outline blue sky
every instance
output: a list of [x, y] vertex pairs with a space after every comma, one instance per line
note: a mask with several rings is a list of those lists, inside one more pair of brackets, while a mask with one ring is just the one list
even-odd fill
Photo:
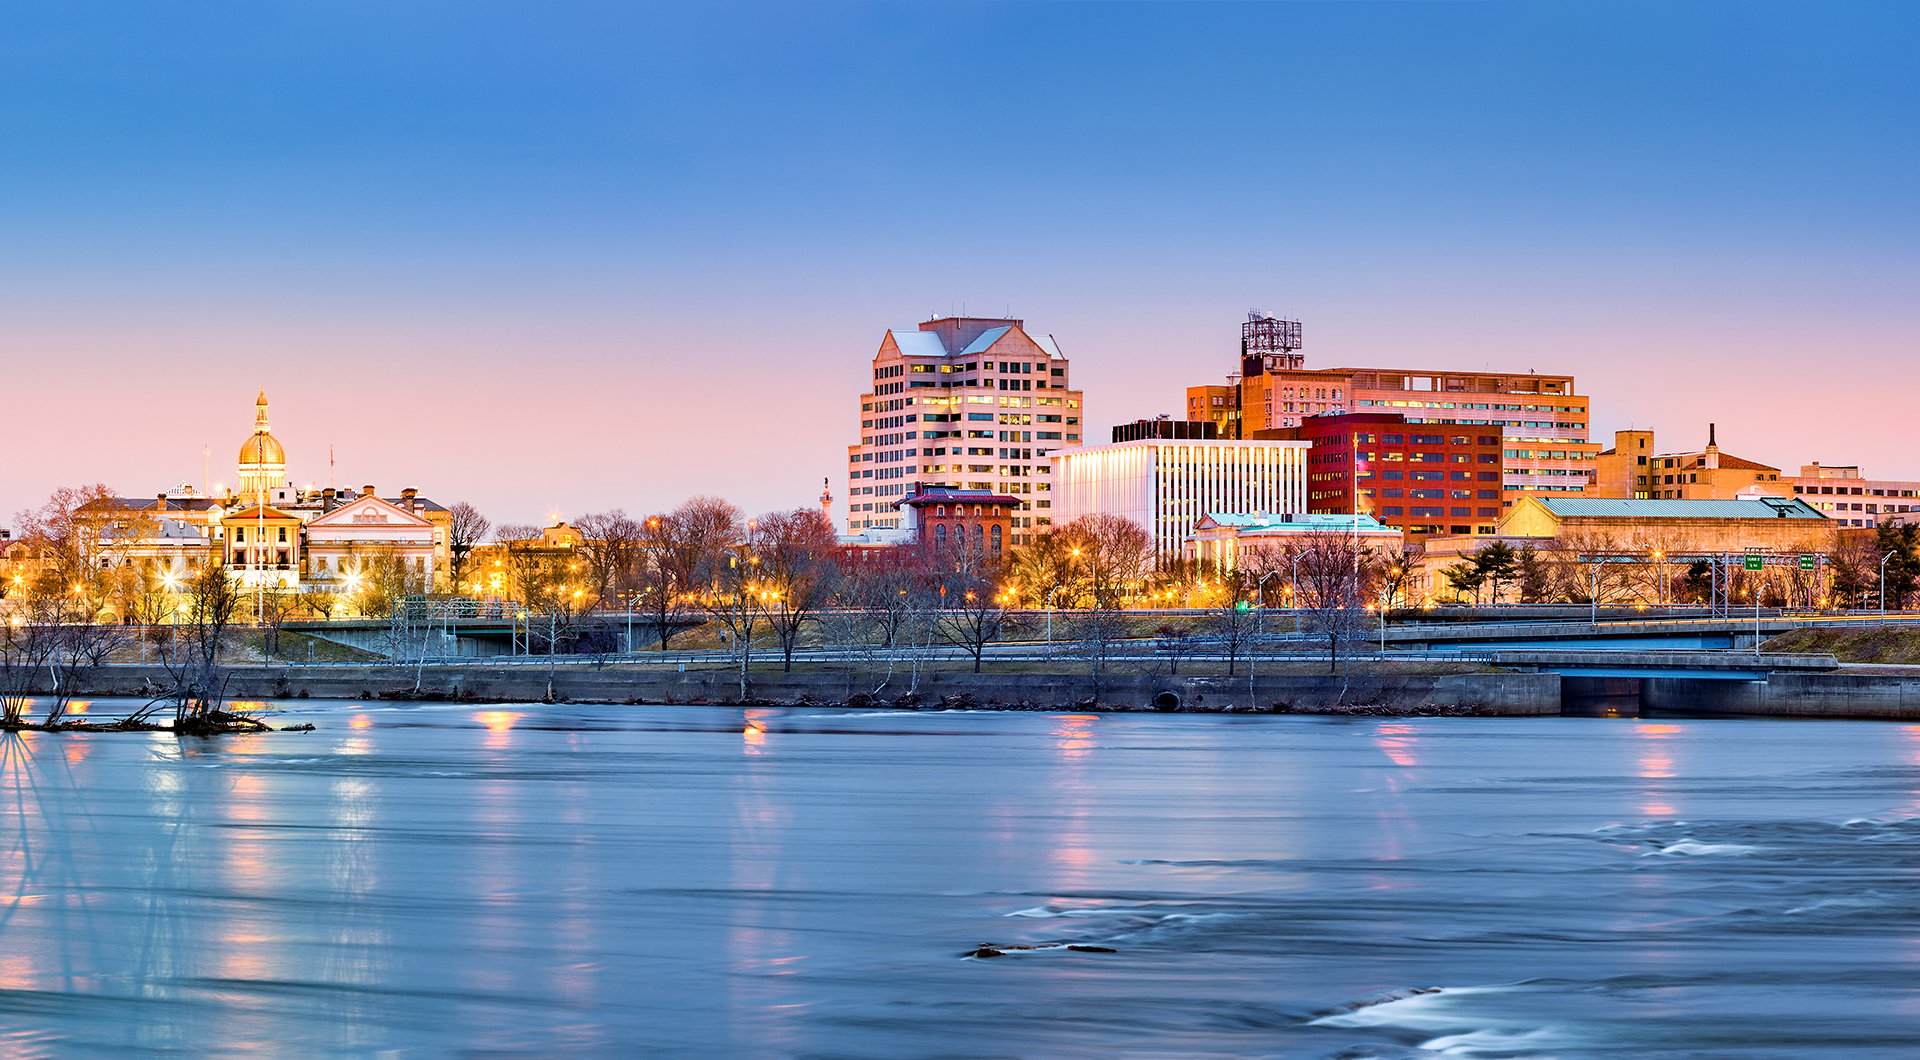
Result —
[[503, 521], [672, 505], [691, 492], [722, 492], [755, 511], [810, 502], [854, 435], [854, 401], [883, 330], [954, 310], [1021, 315], [1068, 351], [1094, 427], [1178, 408], [1182, 389], [1231, 370], [1239, 320], [1251, 306], [1303, 317], [1310, 363], [1570, 371], [1592, 397], [1596, 430], [1652, 425], [1666, 449], [1698, 444], [1712, 419], [1729, 450], [1790, 467], [1815, 459], [1920, 479], [1920, 453], [1891, 434], [1913, 392], [1920, 79], [1907, 55], [1920, 18], [1904, 5], [1634, 4], [926, 5], [105, 4], [73, 3], [0, 9], [0, 343], [13, 376], [12, 433], [63, 441], [0, 470], [0, 502], [24, 508], [57, 484], [101, 479], [134, 494], [200, 478], [202, 445], [226, 480], [258, 386], [267, 386], [297, 480], [324, 480], [330, 445], [342, 479], [474, 501]]

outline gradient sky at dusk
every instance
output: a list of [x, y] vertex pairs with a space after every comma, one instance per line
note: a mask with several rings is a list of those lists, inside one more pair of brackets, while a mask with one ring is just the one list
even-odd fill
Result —
[[868, 362], [885, 330], [951, 311], [1022, 316], [1070, 355], [1096, 441], [1111, 423], [1179, 409], [1183, 388], [1230, 372], [1248, 307], [1302, 317], [1309, 363], [1570, 372], [1593, 400], [1595, 434], [1652, 425], [1664, 450], [1700, 445], [1712, 419], [1727, 450], [1782, 465], [1860, 462], [1871, 474], [1920, 478], [1909, 410], [1919, 394], [1920, 74], [1910, 56], [1920, 18], [1913, 4], [814, 5], [77, 3], [0, 8], [0, 337], [9, 383], [0, 511], [35, 505], [55, 485], [101, 480], [134, 495], [201, 478], [203, 444], [212, 448], [212, 480], [228, 480], [263, 385], [296, 481], [325, 481], [331, 444], [340, 485], [416, 486], [439, 501], [472, 500], [500, 523], [621, 506], [640, 514], [714, 491], [753, 511], [811, 503], [828, 475], [838, 499]]

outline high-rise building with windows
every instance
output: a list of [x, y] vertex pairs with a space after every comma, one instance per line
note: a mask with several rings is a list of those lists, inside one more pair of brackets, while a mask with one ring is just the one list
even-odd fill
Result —
[[1243, 326], [1239, 372], [1229, 377], [1229, 387], [1187, 387], [1188, 418], [1236, 422], [1241, 438], [1289, 437], [1311, 417], [1367, 413], [1401, 414], [1411, 428], [1428, 427], [1442, 434], [1500, 434], [1502, 453], [1502, 508], [1510, 508], [1520, 493], [1583, 494], [1594, 479], [1600, 446], [1589, 440], [1589, 399], [1577, 393], [1573, 376], [1535, 373], [1348, 367], [1306, 368], [1300, 323], [1254, 313]]
[[848, 447], [848, 532], [897, 529], [903, 517], [893, 502], [910, 493], [914, 484], [988, 491], [1021, 499], [1010, 528], [1011, 544], [1022, 544], [1052, 520], [1052, 451], [1082, 445], [1084, 417], [1081, 392], [1070, 388], [1069, 364], [1051, 335], [1032, 337], [1018, 318], [935, 317], [912, 330], [889, 329], [872, 360], [872, 387], [859, 398], [859, 443]]

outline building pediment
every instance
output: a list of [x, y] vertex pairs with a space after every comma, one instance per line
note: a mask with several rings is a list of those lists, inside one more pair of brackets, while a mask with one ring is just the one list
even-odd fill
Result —
[[379, 497], [363, 495], [352, 499], [340, 507], [312, 518], [307, 525], [311, 528], [385, 527], [391, 529], [432, 529], [432, 523], [405, 509]]

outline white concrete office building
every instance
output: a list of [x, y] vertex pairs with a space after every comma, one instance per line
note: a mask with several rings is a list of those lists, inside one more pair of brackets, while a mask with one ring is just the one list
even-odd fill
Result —
[[1154, 439], [1082, 447], [1052, 455], [1056, 523], [1086, 515], [1104, 512], [1129, 518], [1150, 532], [1159, 556], [1176, 558], [1201, 517], [1213, 513], [1304, 513], [1306, 509], [1306, 458], [1309, 442], [1293, 440], [1178, 440]]

